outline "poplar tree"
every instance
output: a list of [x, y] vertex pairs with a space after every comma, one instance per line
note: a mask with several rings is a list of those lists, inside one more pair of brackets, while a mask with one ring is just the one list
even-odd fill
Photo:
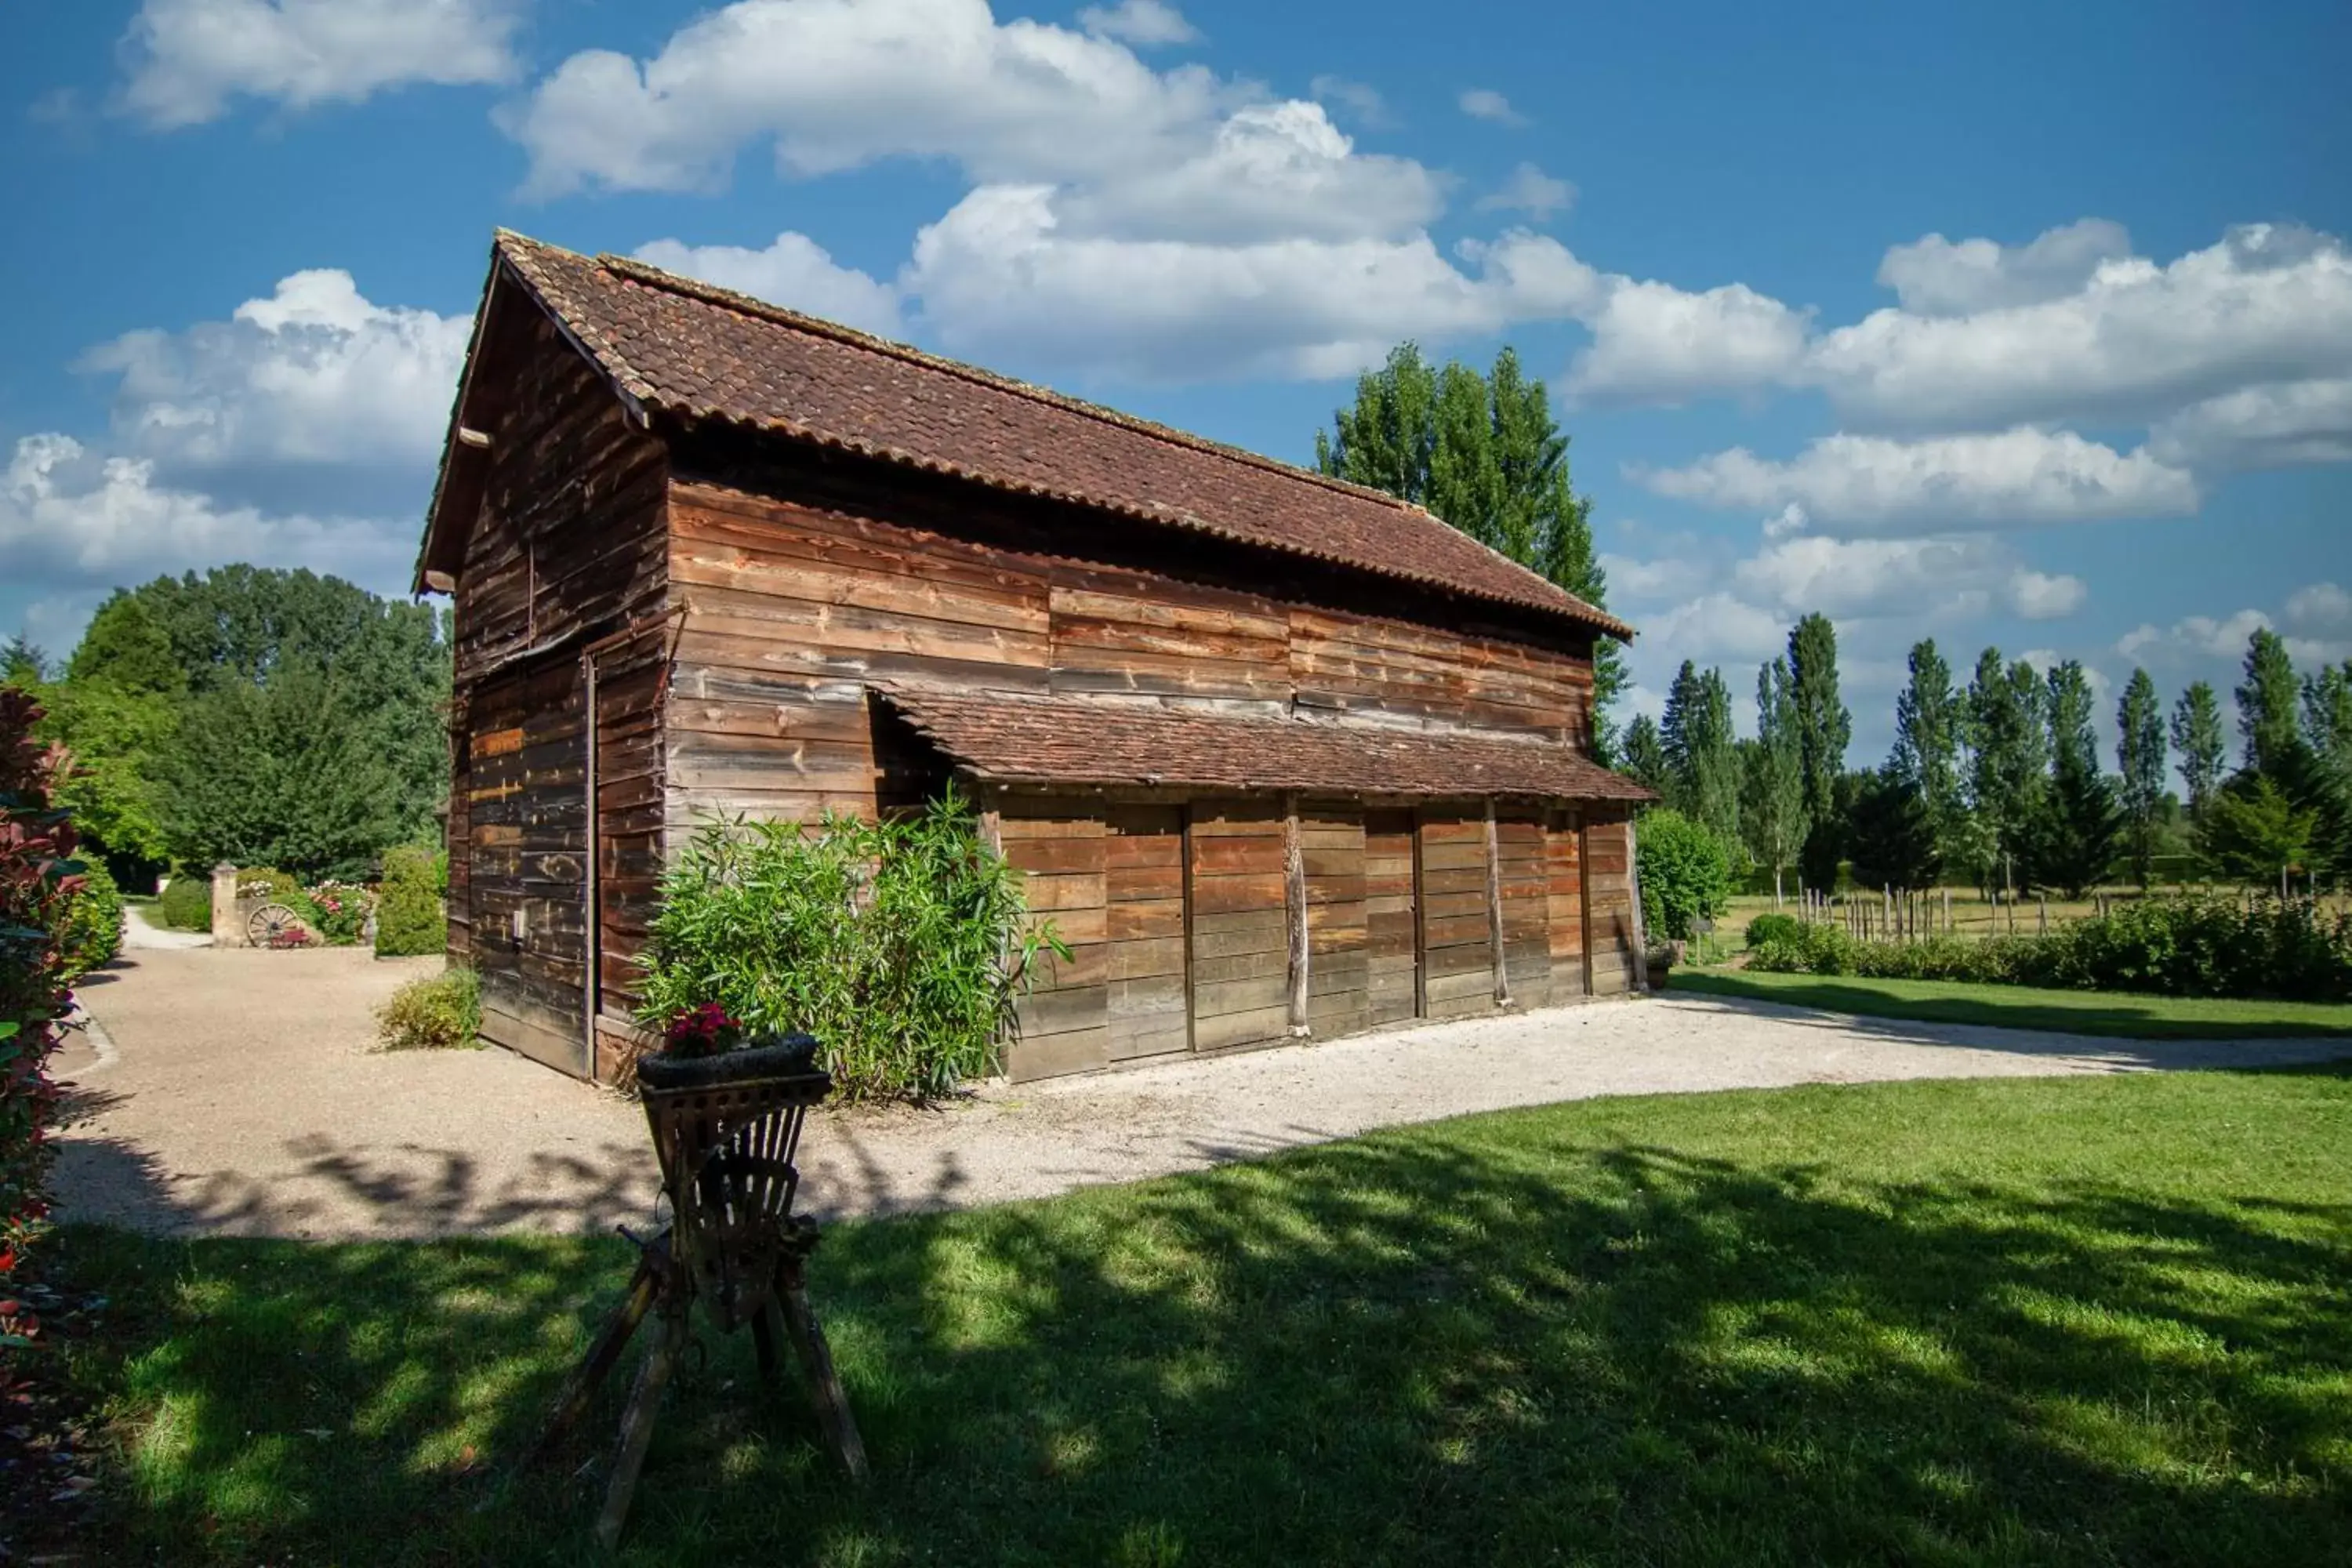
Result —
[[1672, 785], [1672, 771], [1665, 756], [1658, 726], [1647, 714], [1638, 715], [1627, 728], [1622, 750], [1621, 766], [1623, 773], [1636, 782], [1658, 793], [1662, 798], [1668, 797]]
[[1792, 628], [1789, 641], [1791, 699], [1801, 758], [1810, 828], [1801, 859], [1808, 884], [1826, 890], [1834, 884], [1842, 852], [1836, 792], [1851, 735], [1851, 717], [1839, 694], [1835, 630], [1825, 615], [1809, 613]]
[[2210, 683], [2199, 681], [2187, 688], [2177, 704], [2170, 723], [2170, 742], [2177, 752], [2192, 816], [2201, 817], [2222, 779], [2225, 755], [2225, 741], [2216, 692]]
[[[1568, 437], [1559, 430], [1544, 382], [1526, 376], [1513, 350], [1504, 348], [1486, 374], [1456, 362], [1438, 370], [1409, 341], [1392, 350], [1383, 366], [1359, 378], [1353, 406], [1334, 411], [1332, 430], [1316, 434], [1316, 462], [1319, 472], [1410, 500], [1597, 608], [1606, 606], [1606, 579], [1596, 557], [1590, 521], [1591, 501], [1571, 488]], [[1594, 733], [1605, 757], [1610, 732], [1606, 715], [1625, 684], [1622, 649], [1604, 636], [1594, 645]]]
[[1672, 686], [1660, 728], [1661, 745], [1669, 772], [1669, 800], [1678, 809], [1706, 825], [1730, 847], [1738, 846], [1740, 770], [1727, 689], [1718, 668], [1700, 673], [1685, 659]]
[[1909, 679], [1896, 704], [1896, 737], [1892, 763], [1896, 772], [1916, 790], [1934, 826], [1943, 858], [1951, 859], [1965, 836], [1960, 820], [1966, 809], [1961, 789], [1960, 747], [1966, 714], [1949, 667], [1931, 637], [1916, 644], [1908, 656]]
[[1745, 841], [1758, 863], [1772, 870], [1776, 901], [1782, 896], [1784, 872], [1796, 863], [1809, 829], [1801, 745], [1796, 722], [1791, 673], [1785, 657], [1767, 662], [1759, 669], [1757, 690], [1758, 738], [1744, 749], [1743, 800], [1740, 819]]
[[2283, 638], [2266, 627], [2252, 635], [2243, 665], [2244, 682], [2235, 689], [2245, 770], [2272, 778], [2292, 793], [2299, 785], [2305, 756], [2299, 721], [2297, 685], [2292, 661]]
[[2043, 700], [2051, 758], [2051, 780], [2032, 816], [2030, 857], [2034, 881], [2056, 886], [2070, 898], [2079, 898], [2104, 878], [2112, 862], [2123, 824], [2113, 787], [2098, 767], [2093, 721], [2093, 699], [2084, 666], [2071, 658], [2052, 668], [2045, 678]]
[[1968, 694], [1971, 750], [1969, 782], [1971, 802], [1987, 833], [2002, 889], [2014, 889], [2016, 864], [2027, 850], [2032, 822], [2046, 783], [2048, 752], [2040, 678], [2021, 660], [2004, 667], [1999, 649], [1988, 647], [1980, 656]]
[[2156, 686], [2144, 668], [2136, 668], [2125, 689], [2117, 709], [2118, 739], [2117, 756], [2121, 784], [2121, 803], [2126, 823], [2134, 876], [2144, 889], [2152, 882], [2156, 843], [2164, 805], [2167, 754], [2164, 720]]

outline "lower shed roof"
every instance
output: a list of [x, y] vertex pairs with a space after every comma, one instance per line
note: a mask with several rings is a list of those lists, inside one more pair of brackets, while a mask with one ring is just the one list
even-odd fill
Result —
[[1095, 699], [1053, 698], [892, 686], [875, 690], [916, 730], [976, 778], [998, 784], [1181, 786], [1213, 789], [1414, 795], [1499, 795], [1641, 803], [1655, 798], [1643, 785], [1589, 761], [1564, 743], [1536, 739], [1412, 731], [1345, 721], [1318, 721], [1231, 716]]

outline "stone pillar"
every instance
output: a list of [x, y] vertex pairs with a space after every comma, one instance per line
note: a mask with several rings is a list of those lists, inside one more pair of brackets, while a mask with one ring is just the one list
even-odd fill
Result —
[[237, 918], [237, 868], [226, 861], [216, 864], [212, 872], [212, 941], [215, 948], [249, 946], [244, 925]]

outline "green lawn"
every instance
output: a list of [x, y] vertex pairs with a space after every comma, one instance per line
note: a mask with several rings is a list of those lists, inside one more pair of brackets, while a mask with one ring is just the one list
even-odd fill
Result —
[[1669, 976], [1668, 992], [1741, 997], [1830, 1011], [1924, 1021], [2063, 1031], [2094, 1036], [2145, 1039], [2352, 1037], [2352, 1005], [2161, 996], [2112, 992], [2083, 992], [1966, 983], [1769, 973], [1752, 970], [1677, 969]]
[[[641, 1563], [2341, 1563], [2352, 1507], [2352, 1068], [2335, 1070], [1897, 1085], [1597, 1101], [1464, 1120], [1188, 1176], [990, 1211], [838, 1226], [816, 1257], [816, 1287], [877, 1473], [862, 1497], [835, 1481], [799, 1402], [761, 1404], [746, 1343], [717, 1340], [675, 1391], [622, 1556]], [[499, 1470], [627, 1267], [617, 1242], [521, 1239], [408, 1247], [154, 1241], [70, 1229], [59, 1247], [77, 1277], [109, 1294], [119, 1347], [79, 1350], [77, 1373], [109, 1398], [128, 1446], [109, 1561], [546, 1563], [585, 1560], [593, 1448], [513, 1484]]]

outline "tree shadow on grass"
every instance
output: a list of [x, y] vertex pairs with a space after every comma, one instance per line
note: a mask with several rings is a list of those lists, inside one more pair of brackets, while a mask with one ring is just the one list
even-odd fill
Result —
[[[1039, 1204], [838, 1227], [816, 1255], [814, 1287], [877, 1468], [871, 1489], [851, 1492], [824, 1460], [796, 1390], [763, 1396], [744, 1344], [708, 1331], [656, 1436], [624, 1557], [635, 1562], [1008, 1563], [1529, 1562], [2321, 1563], [2352, 1532], [2351, 1208], [2260, 1196], [2169, 1197], [2103, 1183], [1855, 1182], [1823, 1163], [1749, 1164], [1497, 1117], [1380, 1136], [1205, 1173]], [[269, 1242], [159, 1243], [84, 1229], [68, 1239], [78, 1271], [111, 1285], [133, 1353], [104, 1376], [141, 1420], [121, 1543], [192, 1561], [571, 1562], [584, 1556], [599, 1445], [518, 1479], [491, 1467], [517, 1448], [628, 1261], [616, 1244], [550, 1239], [316, 1248]]]
[[1985, 1027], [2015, 1031], [2017, 1043], [1980, 1042], [2000, 1048], [2042, 1055], [2068, 1054], [2080, 1049], [2071, 1042], [2032, 1042], [2031, 1033], [2042, 1032], [2092, 1036], [2114, 1042], [2113, 1050], [2150, 1058], [2148, 1066], [2168, 1066], [2166, 1044], [2222, 1040], [2304, 1039], [2352, 1041], [2352, 1021], [2342, 1021], [2345, 1008], [2311, 1006], [2311, 1017], [2200, 1018], [2167, 1011], [2162, 997], [2139, 999], [2119, 993], [2061, 993], [2065, 1001], [2052, 1001], [2052, 992], [1988, 985], [1971, 987], [1966, 995], [1906, 995], [1869, 984], [1818, 976], [1795, 984], [1759, 984], [1738, 974], [1675, 973], [1665, 994], [1745, 1008], [1756, 1006], [1838, 1014], [1839, 1026], [1886, 1031], [1904, 1022]]

